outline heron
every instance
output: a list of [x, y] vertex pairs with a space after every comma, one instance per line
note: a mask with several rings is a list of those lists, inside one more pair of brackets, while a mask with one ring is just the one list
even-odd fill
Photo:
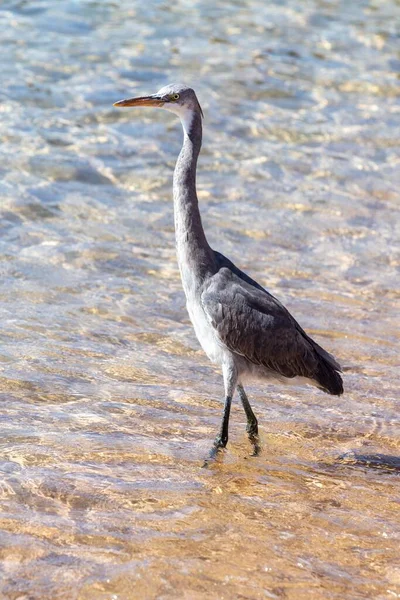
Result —
[[244, 385], [251, 379], [279, 383], [309, 383], [330, 394], [340, 396], [343, 392], [340, 364], [306, 333], [282, 303], [223, 255], [210, 247], [203, 228], [196, 189], [197, 162], [202, 143], [202, 110], [194, 89], [183, 84], [172, 84], [164, 87], [154, 94], [121, 100], [115, 103], [115, 107], [153, 107], [166, 109], [179, 117], [183, 128], [183, 144], [174, 170], [173, 189], [175, 236], [178, 263], [188, 312], [200, 345], [210, 360], [221, 367], [225, 391], [222, 421], [208, 458], [213, 460], [219, 451], [227, 446], [229, 422], [232, 399], [237, 389], [247, 420], [247, 432], [257, 454], [260, 447], [258, 441], [258, 422], [250, 404]]

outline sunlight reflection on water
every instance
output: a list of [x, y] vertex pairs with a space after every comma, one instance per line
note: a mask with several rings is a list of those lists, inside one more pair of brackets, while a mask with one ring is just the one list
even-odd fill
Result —
[[[399, 492], [398, 342], [396, 302], [399, 298], [398, 211], [399, 134], [398, 101], [397, 3], [284, 2], [157, 3], [79, 1], [68, 3], [5, 0], [0, 7], [2, 35], [0, 109], [1, 200], [0, 245], [2, 336], [0, 385], [2, 438], [0, 493], [1, 594], [12, 599], [249, 598], [325, 599], [398, 597], [400, 593], [398, 496]], [[210, 470], [200, 464], [217, 429], [221, 411], [221, 378], [200, 351], [187, 317], [175, 256], [171, 194], [172, 169], [181, 144], [180, 126], [163, 111], [118, 112], [111, 103], [130, 94], [152, 92], [174, 79], [195, 84], [206, 118], [198, 184], [204, 222], [211, 243], [281, 298], [308, 331], [339, 358], [344, 367], [346, 395], [338, 400], [307, 388], [252, 387], [251, 394], [261, 427], [262, 454], [251, 458], [240, 407], [233, 407], [229, 448]]]

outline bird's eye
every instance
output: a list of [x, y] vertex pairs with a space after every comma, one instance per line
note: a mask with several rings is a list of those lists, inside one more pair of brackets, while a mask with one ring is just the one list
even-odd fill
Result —
[[180, 97], [180, 95], [178, 94], [173, 94], [172, 97], [173, 100], [178, 100]]

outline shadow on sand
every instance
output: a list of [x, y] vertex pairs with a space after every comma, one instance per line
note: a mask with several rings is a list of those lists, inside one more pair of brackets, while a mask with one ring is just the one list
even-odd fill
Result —
[[354, 452], [350, 452], [340, 456], [338, 459], [340, 464], [353, 467], [365, 467], [382, 471], [394, 473], [392, 472], [400, 473], [400, 457], [396, 456], [377, 453], [375, 454], [363, 454]]

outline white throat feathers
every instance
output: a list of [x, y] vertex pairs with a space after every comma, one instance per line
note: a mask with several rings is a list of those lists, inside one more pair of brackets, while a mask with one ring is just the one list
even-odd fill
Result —
[[184, 106], [177, 105], [172, 104], [170, 105], [165, 105], [164, 108], [174, 113], [180, 118], [183, 128], [185, 134], [189, 136], [192, 125], [194, 116], [194, 110]]

